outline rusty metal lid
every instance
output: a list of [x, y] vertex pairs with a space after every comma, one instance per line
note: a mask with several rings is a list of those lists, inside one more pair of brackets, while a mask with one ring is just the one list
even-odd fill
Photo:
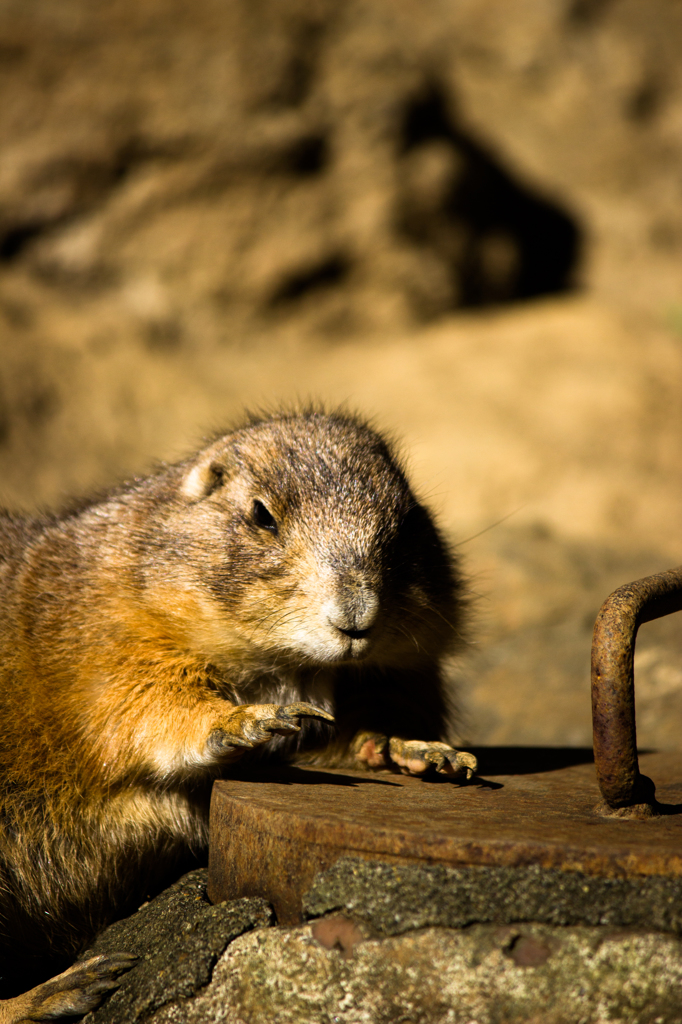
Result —
[[296, 768], [279, 769], [248, 778], [218, 781], [212, 798], [209, 895], [214, 900], [259, 894], [274, 903], [281, 922], [300, 919], [300, 900], [317, 873], [349, 854], [375, 860], [422, 864], [532, 866], [617, 878], [640, 876], [682, 876], [682, 815], [674, 813], [682, 808], [682, 754], [642, 754], [641, 769], [656, 778], [661, 815], [641, 820], [603, 817], [594, 811], [600, 795], [590, 754], [586, 751], [515, 749], [478, 751], [481, 777], [465, 787], [437, 779], [423, 780], [395, 774]]

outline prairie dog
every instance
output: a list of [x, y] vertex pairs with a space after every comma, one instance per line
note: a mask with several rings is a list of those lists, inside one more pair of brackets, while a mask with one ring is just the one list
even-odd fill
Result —
[[448, 710], [441, 669], [443, 658], [460, 646], [465, 592], [454, 561], [427, 510], [416, 500], [391, 445], [359, 418], [311, 410], [253, 419], [214, 440], [192, 457], [57, 515], [24, 520], [6, 513], [0, 520], [0, 661], [1, 683], [0, 789], [4, 829], [0, 835], [0, 941], [6, 950], [78, 952], [98, 929], [144, 896], [149, 877], [207, 843], [207, 813], [211, 782], [234, 762], [259, 750], [317, 763], [393, 767], [418, 774], [430, 769], [466, 778], [475, 770], [476, 759], [443, 743]]

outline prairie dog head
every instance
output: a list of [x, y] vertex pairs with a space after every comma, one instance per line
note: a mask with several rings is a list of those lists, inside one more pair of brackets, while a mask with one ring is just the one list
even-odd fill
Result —
[[416, 657], [437, 659], [455, 639], [458, 592], [451, 560], [428, 512], [418, 503], [389, 444], [364, 422], [342, 415], [311, 412], [256, 420], [216, 440], [182, 468], [177, 494], [163, 523], [171, 561], [161, 579], [149, 579], [149, 600], [175, 592], [168, 613], [183, 620], [192, 645], [217, 661], [237, 658], [260, 666], [323, 665], [363, 661], [402, 665]]

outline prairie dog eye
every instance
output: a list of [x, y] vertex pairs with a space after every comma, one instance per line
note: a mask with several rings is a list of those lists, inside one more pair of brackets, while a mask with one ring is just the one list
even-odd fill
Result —
[[253, 517], [256, 524], [260, 527], [275, 533], [277, 532], [277, 524], [274, 518], [263, 503], [258, 500], [254, 500], [253, 505]]

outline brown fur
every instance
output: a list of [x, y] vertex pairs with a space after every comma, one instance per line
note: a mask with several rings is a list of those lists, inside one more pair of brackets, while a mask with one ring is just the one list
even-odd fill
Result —
[[[251, 747], [281, 754], [340, 764], [346, 758], [423, 770], [423, 742], [403, 757], [399, 738], [426, 741], [443, 739], [447, 714], [440, 667], [444, 656], [460, 644], [462, 586], [450, 554], [425, 508], [416, 500], [388, 443], [360, 420], [313, 411], [255, 419], [214, 441], [194, 457], [60, 515], [30, 519], [0, 518], [0, 651], [2, 732], [0, 739], [0, 932], [6, 949], [75, 951], [111, 917], [143, 896], [149, 877], [207, 843], [207, 808], [212, 779]], [[336, 728], [315, 719], [278, 717], [278, 706], [306, 700], [336, 715]]]

